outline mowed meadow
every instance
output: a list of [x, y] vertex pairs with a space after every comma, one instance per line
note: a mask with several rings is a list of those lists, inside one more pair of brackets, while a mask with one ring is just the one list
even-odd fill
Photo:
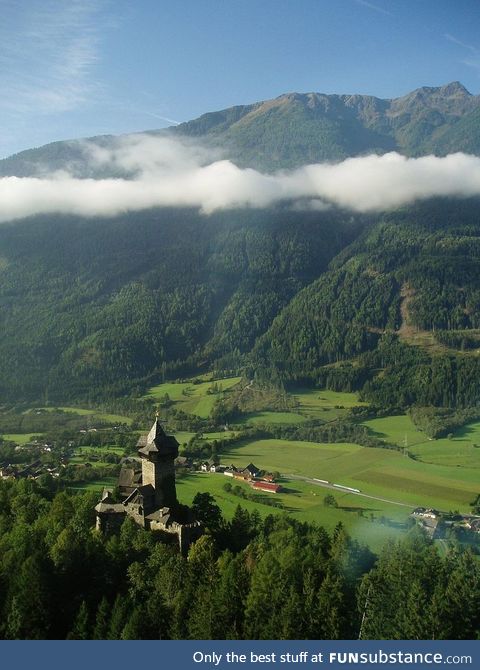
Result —
[[387, 449], [363, 447], [347, 443], [321, 444], [273, 439], [252, 441], [232, 448], [222, 453], [222, 462], [239, 466], [253, 462], [257, 467], [280, 472], [286, 476], [291, 474], [323, 479], [329, 482], [360, 489], [362, 493], [413, 506], [433, 506], [445, 511], [456, 509], [468, 513], [470, 503], [477, 495], [479, 486], [478, 479], [479, 471], [474, 469], [425, 463], [408, 458], [400, 452]]
[[[319, 443], [278, 439], [245, 440], [227, 445], [219, 455], [222, 464], [243, 467], [252, 462], [259, 468], [280, 472], [284, 478], [294, 475], [316, 478], [359, 489], [362, 494], [384, 499], [372, 501], [365, 497], [333, 490], [339, 509], [324, 508], [323, 497], [331, 491], [295, 481], [295, 495], [288, 491], [273, 498], [281, 500], [284, 510], [301, 518], [320, 521], [328, 525], [339, 520], [352, 526], [352, 510], [365, 514], [384, 515], [391, 519], [406, 519], [412, 508], [418, 506], [433, 507], [446, 511], [469, 512], [471, 503], [479, 492], [480, 450], [475, 444], [480, 444], [480, 422], [469, 424], [456, 431], [448, 438], [433, 440], [416, 428], [408, 415], [394, 415], [362, 421], [372, 435], [388, 444], [404, 448], [410, 455], [391, 449], [365, 447], [351, 443]], [[263, 411], [247, 413], [238, 421], [238, 431], [248, 425], [289, 424], [299, 425], [313, 419], [329, 422], [345, 416], [351, 408], [365, 406], [357, 394], [315, 389], [299, 388], [289, 392], [289, 398], [295, 402], [292, 411]], [[163, 384], [150, 391], [158, 397], [166, 393], [181, 405], [199, 403], [213, 382], [206, 381], [193, 386], [187, 382], [179, 384]], [[249, 501], [234, 499], [218, 491], [218, 474], [190, 475], [188, 486], [182, 481], [180, 490], [191, 491], [197, 481], [200, 490], [205, 491], [210, 486], [220, 505], [228, 515], [237, 504], [257, 506]], [[235, 425], [230, 432], [203, 435], [205, 440], [223, 439], [235, 436]], [[222, 393], [241, 383], [239, 377], [217, 381], [223, 385]], [[177, 433], [177, 438], [183, 446], [194, 433]], [[271, 512], [271, 508], [260, 505], [262, 513]], [[214, 401], [215, 395], [209, 395], [208, 400]], [[342, 507], [350, 508], [347, 513]]]

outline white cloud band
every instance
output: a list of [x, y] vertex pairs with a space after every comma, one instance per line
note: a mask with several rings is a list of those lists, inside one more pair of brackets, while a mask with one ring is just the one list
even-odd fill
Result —
[[4, 222], [33, 215], [55, 213], [94, 217], [110, 217], [126, 212], [165, 206], [199, 207], [204, 213], [235, 207], [267, 207], [281, 201], [292, 200], [298, 209], [299, 203], [318, 208], [322, 201], [361, 212], [385, 210], [435, 196], [469, 197], [480, 194], [480, 157], [459, 153], [438, 157], [407, 158], [397, 153], [350, 158], [339, 163], [308, 165], [290, 172], [281, 172], [271, 175], [251, 169], [241, 169], [228, 160], [213, 160], [205, 149], [168, 138], [154, 138], [142, 135], [119, 140], [109, 150], [85, 143], [85, 156], [93, 169], [103, 168], [117, 173], [128, 172], [132, 178], [79, 179], [66, 172], [40, 178], [32, 177], [25, 178], [7, 177], [0, 179], [0, 221]]

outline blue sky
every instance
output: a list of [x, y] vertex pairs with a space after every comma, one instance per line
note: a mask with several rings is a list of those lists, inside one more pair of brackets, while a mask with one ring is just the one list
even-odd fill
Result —
[[0, 157], [55, 140], [109, 133], [115, 134], [157, 128], [196, 117], [205, 112], [273, 97], [285, 92], [362, 93], [394, 98], [422, 85], [436, 86], [458, 79], [474, 94], [480, 93], [480, 0], [269, 0], [53, 0], [0, 0], [2, 21], [0, 25]]

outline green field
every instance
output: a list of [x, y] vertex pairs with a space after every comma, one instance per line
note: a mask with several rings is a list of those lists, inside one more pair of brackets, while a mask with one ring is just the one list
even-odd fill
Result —
[[427, 437], [424, 433], [418, 430], [407, 415], [399, 415], [365, 421], [364, 423], [372, 432], [376, 436], [388, 442], [402, 446], [406, 445], [410, 453], [420, 461], [433, 465], [441, 465], [456, 468], [480, 468], [480, 448], [473, 445], [480, 445], [480, 421], [470, 423], [453, 432], [453, 437], [449, 438], [432, 439]]
[[360, 489], [364, 493], [415, 506], [431, 506], [447, 511], [454, 508], [468, 513], [470, 503], [475, 497], [479, 490], [478, 473], [472, 469], [423, 463], [406, 457], [397, 451], [363, 447], [353, 444], [320, 444], [279, 440], [259, 440], [233, 446], [222, 453], [222, 462], [239, 466], [253, 462], [257, 467], [289, 474], [298, 474], [317, 478]]
[[[230, 439], [238, 434], [234, 431], [229, 430], [227, 431], [220, 431], [207, 433], [203, 433], [201, 439], [205, 441], [222, 440]], [[176, 435], [175, 436], [180, 446], [186, 444], [190, 439], [197, 434], [193, 432], [183, 431], [179, 431], [172, 434]]]
[[[71, 464], [84, 464], [88, 462], [91, 463], [92, 467], [97, 468], [112, 465], [104, 460], [103, 457], [110, 453], [122, 457], [126, 451], [121, 447], [110, 446], [96, 447], [83, 446], [77, 448], [74, 454], [70, 457], [69, 462]], [[95, 457], [99, 460], [92, 460], [92, 457]]]
[[[281, 482], [286, 492], [277, 494], [265, 494], [262, 498], [271, 498], [282, 503], [283, 509], [273, 507], [241, 498], [222, 490], [227, 481], [234, 486], [238, 485], [251, 493], [250, 487], [219, 474], [211, 473], [196, 473], [177, 480], [177, 493], [181, 503], [190, 504], [197, 492], [208, 492], [212, 494], [227, 520], [232, 517], [236, 508], [239, 504], [250, 511], [257, 510], [261, 516], [287, 513], [302, 521], [313, 522], [323, 526], [330, 531], [341, 521], [353, 537], [368, 544], [374, 549], [380, 548], [386, 539], [398, 535], [400, 531], [396, 524], [400, 526], [406, 515], [402, 510], [391, 505], [380, 504], [345, 493], [335, 493], [339, 508], [326, 507], [323, 503], [324, 497], [329, 491], [300, 482], [286, 479]], [[391, 520], [391, 525], [385, 525], [379, 521], [382, 516]], [[370, 515], [375, 516], [375, 521], [370, 521]]]
[[103, 446], [99, 447], [85, 446], [81, 446], [76, 449], [75, 454], [76, 455], [87, 457], [90, 455], [99, 455], [111, 453], [115, 454], [119, 456], [123, 456], [126, 450], [122, 447], [114, 446]]
[[311, 419], [320, 419], [327, 422], [334, 420], [346, 414], [350, 408], [367, 404], [359, 401], [357, 394], [337, 392], [326, 390], [298, 388], [289, 392], [289, 396], [295, 401], [296, 407], [289, 411], [260, 411], [247, 414], [237, 423], [258, 425], [265, 424], [298, 424]]
[[4, 440], [10, 441], [14, 442], [19, 445], [24, 445], [30, 442], [34, 437], [43, 435], [41, 433], [30, 433], [26, 434], [3, 434], [2, 436]]
[[236, 436], [238, 433], [234, 431], [227, 430], [225, 431], [220, 431], [203, 433], [203, 439], [212, 441], [215, 440], [220, 440], [229, 439]]
[[72, 484], [68, 487], [71, 490], [76, 490], [81, 492], [88, 491], [95, 491], [100, 493], [104, 487], [112, 488], [116, 486], [117, 482], [117, 478], [113, 477], [109, 477], [100, 480], [96, 480], [92, 482]]
[[236, 421], [239, 425], [254, 424], [252, 425], [271, 424], [296, 424], [301, 423], [307, 420], [307, 417], [297, 413], [291, 412], [260, 411], [262, 412], [249, 413], [243, 416], [241, 420]]
[[180, 431], [173, 433], [179, 444], [180, 445], [182, 445], [188, 443], [191, 438], [195, 436], [194, 432], [183, 431]]
[[118, 423], [123, 423], [129, 426], [132, 422], [132, 419], [123, 415], [104, 413], [98, 411], [94, 409], [83, 408], [68, 406], [59, 406], [57, 407], [47, 407], [35, 408], [35, 410], [39, 410], [51, 412], [59, 411], [74, 413], [83, 416], [88, 416], [92, 418], [92, 423], [94, 423], [96, 419], [100, 421], [117, 424]]
[[[480, 445], [480, 420], [466, 425], [454, 432], [452, 438], [442, 438], [434, 440], [429, 440], [417, 445], [410, 449], [411, 453], [420, 460], [426, 463], [442, 465], [460, 468], [476, 469], [480, 469], [480, 446], [473, 445]], [[479, 490], [480, 488], [480, 473], [478, 473], [479, 477]]]
[[321, 419], [325, 421], [333, 420], [346, 414], [347, 410], [359, 406], [364, 406], [367, 404], [358, 400], [358, 395], [354, 393], [338, 392], [326, 390], [299, 388], [294, 390], [290, 393], [298, 403], [298, 409], [303, 415], [309, 419]]
[[391, 416], [373, 419], [363, 422], [375, 436], [388, 442], [403, 447], [409, 448], [417, 444], [425, 442], [428, 438], [426, 434], [417, 429], [408, 415], [394, 415]]
[[[228, 390], [237, 384], [241, 381], [241, 377], [231, 377], [233, 378], [211, 380], [194, 383], [192, 381], [180, 382], [168, 382], [152, 387], [147, 394], [145, 398], [161, 399], [167, 394], [177, 409], [204, 418], [208, 417], [216, 400], [222, 396], [224, 391]], [[217, 384], [220, 391], [219, 393], [209, 393], [213, 384]]]

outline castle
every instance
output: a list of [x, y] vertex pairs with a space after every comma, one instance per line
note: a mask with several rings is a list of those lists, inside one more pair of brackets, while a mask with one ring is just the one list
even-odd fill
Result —
[[174, 460], [178, 455], [178, 443], [174, 436], [166, 435], [157, 417], [148, 435], [142, 436], [137, 443], [138, 453], [141, 460], [141, 474], [132, 469], [123, 469], [120, 475], [120, 491], [124, 490], [129, 495], [120, 503], [113, 502], [111, 490], [105, 490], [101, 500], [95, 507], [97, 529], [103, 532], [112, 532], [120, 526], [126, 516], [131, 517], [137, 524], [146, 529], [163, 532], [177, 536], [181, 552], [185, 554], [190, 544], [202, 534], [203, 528], [201, 523], [193, 519], [191, 510], [178, 502], [176, 493]]

